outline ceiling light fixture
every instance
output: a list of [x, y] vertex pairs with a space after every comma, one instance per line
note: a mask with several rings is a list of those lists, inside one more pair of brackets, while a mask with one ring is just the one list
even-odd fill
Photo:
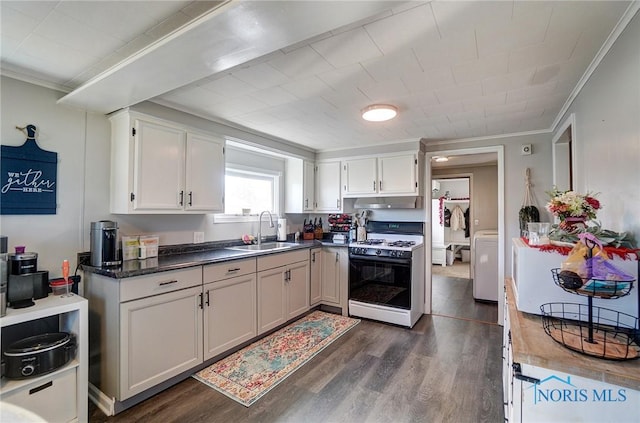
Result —
[[448, 157], [444, 156], [436, 156], [432, 158], [437, 162], [447, 162], [449, 160]]
[[372, 121], [377, 122], [386, 121], [394, 118], [397, 114], [398, 110], [395, 106], [383, 104], [376, 104], [365, 107], [362, 111], [362, 118], [368, 121]]

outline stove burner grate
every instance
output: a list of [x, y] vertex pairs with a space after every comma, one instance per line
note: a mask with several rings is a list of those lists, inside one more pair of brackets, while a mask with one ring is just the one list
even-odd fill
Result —
[[390, 242], [387, 244], [388, 246], [399, 247], [404, 247], [402, 248], [410, 247], [416, 244], [415, 241], [406, 241], [400, 240], [398, 241]]

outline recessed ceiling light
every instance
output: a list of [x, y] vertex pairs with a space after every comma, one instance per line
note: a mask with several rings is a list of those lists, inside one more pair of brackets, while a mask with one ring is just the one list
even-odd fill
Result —
[[439, 162], [447, 162], [449, 160], [448, 157], [444, 156], [435, 156], [433, 157], [434, 161]]
[[368, 106], [362, 110], [362, 118], [368, 121], [380, 122], [389, 120], [393, 118], [397, 115], [398, 110], [395, 106], [383, 104], [376, 104]]

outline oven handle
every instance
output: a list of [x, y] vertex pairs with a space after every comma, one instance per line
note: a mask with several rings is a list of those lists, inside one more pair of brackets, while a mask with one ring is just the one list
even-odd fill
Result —
[[396, 264], [402, 264], [411, 265], [411, 258], [396, 258], [373, 256], [367, 256], [355, 255], [349, 254], [349, 261], [363, 261], [387, 263]]

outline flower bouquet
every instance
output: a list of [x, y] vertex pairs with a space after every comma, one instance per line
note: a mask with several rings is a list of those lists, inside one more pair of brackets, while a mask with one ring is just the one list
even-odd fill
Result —
[[603, 245], [618, 248], [635, 250], [637, 244], [633, 234], [626, 232], [616, 232], [602, 228], [599, 222], [595, 220], [597, 211], [602, 208], [601, 203], [591, 194], [580, 195], [573, 191], [559, 191], [555, 189], [549, 192], [550, 200], [546, 206], [547, 210], [559, 219], [559, 223], [552, 226], [548, 237], [553, 241], [573, 244], [577, 242], [580, 234], [589, 233], [595, 236]]
[[559, 219], [559, 228], [570, 232], [576, 228], [576, 225], [580, 224], [584, 227], [587, 221], [595, 219], [597, 211], [601, 208], [601, 203], [591, 194], [582, 195], [572, 191], [559, 191], [554, 188], [549, 194], [551, 198], [546, 207], [553, 215]]

